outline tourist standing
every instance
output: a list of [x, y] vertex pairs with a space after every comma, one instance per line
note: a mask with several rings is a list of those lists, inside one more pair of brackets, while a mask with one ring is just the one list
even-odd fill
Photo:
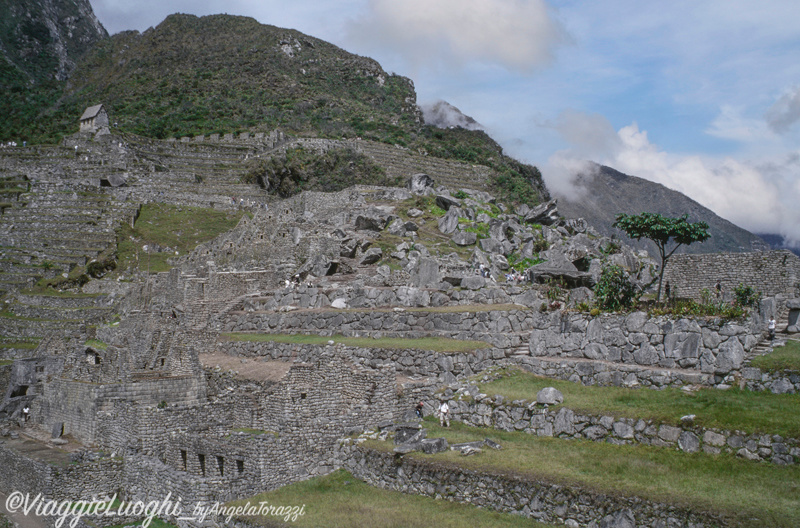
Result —
[[440, 421], [441, 426], [446, 427], [450, 427], [449, 410], [449, 406], [447, 402], [443, 401], [440, 405], [438, 410]]

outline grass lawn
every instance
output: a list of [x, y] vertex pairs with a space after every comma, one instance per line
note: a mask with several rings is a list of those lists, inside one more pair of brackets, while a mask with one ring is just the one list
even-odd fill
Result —
[[428, 350], [437, 352], [448, 353], [468, 352], [484, 348], [490, 348], [490, 344], [480, 341], [469, 341], [446, 338], [419, 338], [413, 339], [395, 338], [344, 337], [340, 335], [326, 336], [297, 334], [225, 333], [223, 337], [235, 341], [272, 342], [280, 343], [325, 345], [331, 340], [348, 346], [393, 349], [411, 349]]
[[[138, 269], [153, 272], [167, 271], [172, 267], [165, 261], [175, 255], [174, 251], [178, 251], [180, 255], [185, 255], [200, 244], [212, 239], [236, 226], [244, 213], [166, 204], [144, 204], [133, 229], [124, 224], [118, 231], [118, 270], [125, 270], [138, 265]], [[153, 253], [148, 255], [142, 248], [153, 243], [165, 247], [172, 248], [172, 252]]]
[[613, 387], [586, 386], [566, 381], [543, 378], [517, 369], [508, 369], [509, 375], [491, 382], [479, 384], [480, 391], [489, 395], [499, 394], [510, 400], [535, 400], [538, 391], [547, 386], [555, 387], [564, 394], [564, 406], [580, 413], [621, 417], [649, 419], [661, 423], [678, 425], [682, 416], [696, 414], [695, 424], [708, 428], [743, 431], [750, 433], [779, 434], [785, 437], [800, 438], [800, 395], [793, 394], [778, 395], [766, 392], [743, 391], [736, 389], [723, 390], [713, 389], [703, 389], [688, 393], [679, 389], [667, 389], [659, 391], [644, 388], [636, 389]]
[[304, 528], [422, 528], [435, 527], [458, 528], [492, 527], [497, 528], [546, 528], [552, 526], [543, 524], [518, 516], [490, 511], [473, 506], [371, 487], [341, 469], [329, 475], [294, 484], [245, 500], [229, 503], [228, 506], [265, 501], [274, 506], [297, 506], [296, 513], [305, 505], [304, 514], [284, 523], [283, 517], [243, 517], [242, 519], [256, 525], [269, 527], [288, 526]]
[[787, 370], [800, 371], [800, 341], [791, 340], [787, 340], [786, 346], [774, 348], [770, 354], [757, 357], [752, 360], [751, 365], [765, 371], [776, 372]]
[[[545, 437], [541, 438], [517, 432], [506, 432], [470, 427], [457, 423], [446, 429], [439, 427], [433, 419], [425, 419], [429, 438], [444, 436], [451, 443], [483, 440], [487, 436], [502, 445], [502, 450], [487, 449], [475, 456], [465, 457], [454, 451], [431, 455], [416, 453], [409, 455], [424, 460], [449, 463], [474, 470], [533, 477], [572, 486], [576, 485], [606, 493], [638, 496], [700, 511], [708, 511], [723, 515], [731, 520], [731, 525], [751, 528], [794, 528], [800, 525], [800, 467], [750, 462], [728, 455], [687, 454], [679, 451], [642, 446], [617, 446], [606, 443]], [[394, 447], [392, 443], [369, 440], [362, 445], [387, 451]]]

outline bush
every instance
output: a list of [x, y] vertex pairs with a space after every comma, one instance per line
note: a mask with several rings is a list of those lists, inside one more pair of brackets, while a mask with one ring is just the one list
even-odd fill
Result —
[[87, 269], [87, 274], [93, 278], [99, 278], [106, 274], [109, 271], [113, 271], [116, 267], [116, 262], [111, 259], [101, 261], [93, 261], [88, 264]]
[[638, 299], [635, 285], [631, 282], [623, 269], [616, 265], [607, 265], [603, 267], [600, 278], [594, 289], [597, 307], [603, 310], [617, 311], [628, 309], [634, 306]]
[[736, 302], [739, 306], [746, 307], [755, 307], [760, 301], [761, 297], [761, 293], [756, 291], [751, 287], [741, 283], [734, 288], [734, 293]]

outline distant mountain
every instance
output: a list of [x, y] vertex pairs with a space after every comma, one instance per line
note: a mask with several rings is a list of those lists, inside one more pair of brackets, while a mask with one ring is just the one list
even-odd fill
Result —
[[624, 233], [612, 227], [616, 215], [620, 213], [637, 214], [644, 212], [660, 213], [666, 216], [677, 217], [686, 214], [692, 222], [705, 221], [710, 227], [711, 238], [705, 242], [679, 248], [678, 253], [739, 252], [770, 249], [764, 240], [720, 217], [707, 208], [679, 192], [641, 178], [624, 174], [609, 167], [597, 165], [592, 173], [578, 175], [575, 185], [583, 190], [578, 198], [559, 197], [558, 208], [562, 215], [569, 218], [582, 217], [603, 234], [609, 236], [615, 235], [631, 245], [648, 250], [653, 256], [656, 247], [650, 242], [645, 240], [637, 241], [629, 239]]
[[425, 105], [420, 105], [426, 124], [440, 128], [460, 127], [469, 130], [482, 130], [485, 128], [473, 118], [462, 113], [458, 108], [443, 100], [440, 100], [434, 103]]
[[786, 249], [800, 256], [800, 248], [792, 246], [787, 245], [783, 236], [776, 234], [758, 234], [759, 237], [769, 244], [772, 249]]
[[33, 84], [48, 80], [65, 80], [74, 68], [77, 61], [96, 43], [108, 37], [108, 33], [96, 17], [88, 0], [3, 0], [0, 4], [0, 62], [4, 62], [2, 80], [15, 71]]

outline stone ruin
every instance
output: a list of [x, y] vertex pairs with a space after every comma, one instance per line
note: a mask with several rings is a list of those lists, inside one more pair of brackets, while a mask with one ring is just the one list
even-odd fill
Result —
[[[797, 326], [798, 261], [779, 253], [736, 258], [770, 258], [783, 278], [745, 322], [727, 322], [647, 317], [644, 313], [593, 316], [568, 309], [591, 300], [603, 257], [621, 266], [638, 285], [648, 285], [654, 277], [654, 261], [599, 234], [583, 221], [559, 218], [555, 201], [535, 207], [507, 208], [482, 189], [452, 192], [421, 173], [411, 179], [407, 189], [357, 186], [337, 193], [304, 193], [285, 200], [272, 201], [250, 188], [253, 208], [234, 229], [171, 260], [172, 270], [125, 282], [97, 278], [82, 287], [96, 305], [38, 306], [38, 316], [55, 309], [98, 311], [94, 321], [24, 330], [48, 333], [34, 349], [20, 350], [11, 365], [0, 367], [1, 432], [65, 446], [74, 465], [64, 473], [11, 445], [0, 445], [0, 488], [42, 491], [63, 499], [118, 490], [130, 500], [179, 495], [187, 502], [237, 499], [346, 467], [365, 480], [387, 487], [411, 485], [390, 473], [383, 457], [358, 451], [342, 439], [351, 434], [403, 422], [418, 400], [433, 409], [441, 399], [449, 401], [459, 421], [553, 436], [580, 429], [593, 438], [627, 442], [641, 432], [642, 443], [663, 442], [690, 451], [730, 444], [729, 437], [661, 430], [592, 417], [585, 423], [564, 415], [534, 414], [510, 405], [470, 406], [458, 397], [470, 391], [466, 378], [494, 367], [516, 365], [544, 376], [591, 384], [635, 387], [702, 386], [725, 388], [737, 384], [756, 390], [800, 392], [798, 375], [772, 377], [749, 366], [763, 341], [766, 318], [775, 315]], [[205, 188], [196, 182], [181, 190], [157, 181], [157, 143], [132, 148], [107, 142], [87, 154], [127, 167], [127, 185], [108, 188], [109, 208], [147, 196], [170, 200], [186, 192], [189, 202], [226, 206], [232, 187]], [[479, 350], [452, 354], [335, 343], [334, 335], [374, 339], [434, 337], [483, 342]], [[328, 343], [300, 345], [237, 338], [265, 334], [329, 336]], [[745, 454], [783, 464], [800, 460], [798, 447], [749, 451]], [[214, 140], [171, 143], [214, 160]], [[413, 205], [426, 196], [446, 213], [435, 221]], [[68, 188], [63, 175], [41, 172], [36, 185]], [[545, 261], [529, 266], [521, 279], [508, 259], [537, 257]], [[671, 275], [674, 291], [696, 286], [697, 274], [684, 278]], [[110, 228], [135, 218], [135, 209], [107, 219]], [[87, 185], [105, 169], [81, 172]], [[18, 428], [25, 405], [31, 410], [31, 421]], [[661, 518], [663, 507], [652, 505], [652, 518]], [[578, 494], [574, 500], [591, 503], [596, 499]], [[409, 468], [429, 480], [427, 469]], [[51, 191], [42, 204], [61, 198]], [[627, 516], [621, 505], [612, 515]], [[146, 169], [134, 169], [133, 157]], [[182, 177], [176, 169], [166, 179]]]

